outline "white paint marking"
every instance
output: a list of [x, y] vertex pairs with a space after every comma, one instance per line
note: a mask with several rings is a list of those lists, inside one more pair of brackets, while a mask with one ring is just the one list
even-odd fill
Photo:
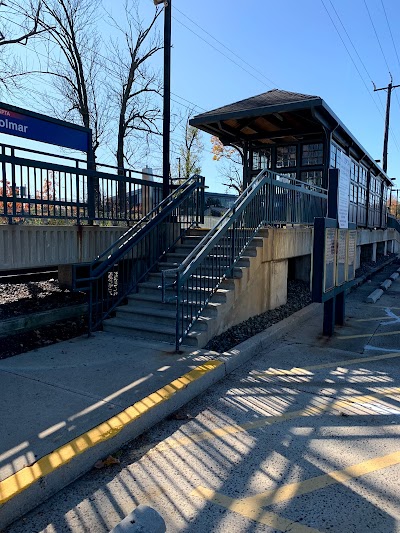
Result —
[[391, 309], [391, 308], [386, 307], [384, 310], [387, 316], [393, 320], [389, 322], [381, 322], [380, 325], [385, 326], [400, 323], [400, 317], [394, 313]]
[[397, 352], [400, 350], [396, 349], [391, 349], [387, 348], [375, 347], [371, 345], [366, 345], [364, 348], [364, 350], [370, 351], [374, 351], [391, 352]]

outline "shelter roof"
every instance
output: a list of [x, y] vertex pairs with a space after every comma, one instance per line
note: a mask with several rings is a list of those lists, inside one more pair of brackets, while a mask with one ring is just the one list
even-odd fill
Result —
[[254, 148], [264, 147], [269, 145], [295, 142], [302, 140], [312, 142], [331, 132], [334, 138], [338, 142], [354, 157], [358, 160], [362, 159], [370, 168], [374, 168], [374, 173], [383, 175], [390, 184], [389, 178], [353, 135], [329, 107], [322, 98], [318, 96], [273, 89], [273, 90], [200, 114], [189, 121], [191, 125], [218, 137], [223, 144], [241, 146], [246, 142], [250, 143]]

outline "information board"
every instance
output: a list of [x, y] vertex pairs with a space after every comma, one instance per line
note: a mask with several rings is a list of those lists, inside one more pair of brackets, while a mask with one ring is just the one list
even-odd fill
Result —
[[325, 230], [324, 265], [324, 275], [323, 288], [324, 292], [327, 292], [335, 287], [335, 270], [336, 266], [337, 242], [337, 230], [334, 228], [328, 228]]
[[340, 286], [346, 282], [346, 268], [347, 246], [347, 238], [348, 230], [344, 229], [338, 229], [337, 232], [337, 246], [336, 269], [336, 286]]
[[348, 228], [349, 203], [350, 181], [350, 172], [351, 160], [346, 154], [341, 154], [339, 170], [338, 198], [338, 220], [339, 228]]
[[347, 233], [347, 270], [346, 281], [349, 281], [355, 278], [356, 262], [356, 257], [357, 235], [357, 230], [349, 230]]

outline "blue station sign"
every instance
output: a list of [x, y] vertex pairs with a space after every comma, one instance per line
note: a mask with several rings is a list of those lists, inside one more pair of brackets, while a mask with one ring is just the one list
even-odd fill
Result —
[[88, 153], [91, 141], [91, 130], [78, 126], [74, 124], [59, 120], [36, 113], [0, 103], [0, 133], [3, 133], [72, 149]]

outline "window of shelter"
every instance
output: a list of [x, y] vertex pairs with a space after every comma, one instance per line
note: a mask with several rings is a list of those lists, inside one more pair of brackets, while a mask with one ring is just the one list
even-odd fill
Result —
[[301, 181], [308, 183], [310, 185], [318, 187], [322, 187], [323, 171], [321, 170], [318, 170], [314, 171], [302, 171], [301, 174]]
[[294, 145], [290, 145], [286, 146], [278, 146], [276, 156], [276, 167], [278, 168], [291, 167], [295, 167], [297, 164], [297, 147]]
[[323, 143], [314, 143], [312, 144], [304, 144], [302, 147], [302, 166], [321, 165], [323, 164]]
[[252, 166], [253, 170], [257, 170], [270, 169], [271, 167], [271, 149], [261, 149], [253, 152], [253, 157]]

